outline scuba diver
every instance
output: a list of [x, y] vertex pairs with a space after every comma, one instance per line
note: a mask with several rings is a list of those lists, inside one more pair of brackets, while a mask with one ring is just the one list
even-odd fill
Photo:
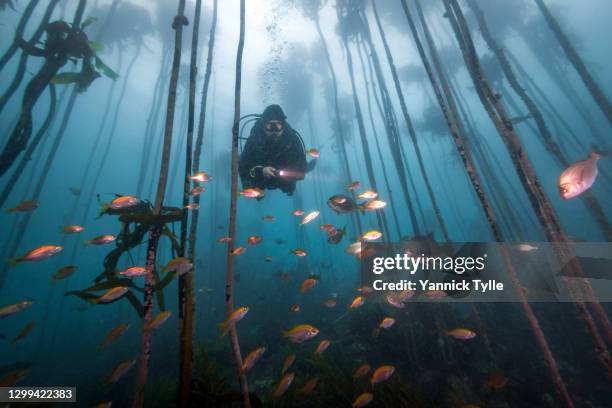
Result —
[[304, 146], [300, 136], [286, 121], [286, 117], [282, 109], [278, 104], [267, 106], [262, 115], [255, 122], [239, 160], [239, 172], [243, 188], [280, 189], [288, 195], [292, 195], [295, 189], [297, 181], [303, 179], [310, 166], [306, 163], [306, 155]]

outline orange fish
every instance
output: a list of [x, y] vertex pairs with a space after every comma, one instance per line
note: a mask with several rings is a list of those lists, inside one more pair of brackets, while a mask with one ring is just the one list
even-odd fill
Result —
[[501, 389], [504, 388], [508, 381], [508, 378], [506, 377], [501, 373], [497, 372], [490, 375], [489, 375], [486, 381], [487, 386], [491, 389], [496, 391]]
[[128, 288], [124, 286], [119, 286], [111, 289], [106, 292], [101, 296], [95, 300], [95, 303], [109, 303], [120, 298], [128, 292]]
[[383, 365], [376, 369], [372, 376], [371, 381], [372, 385], [388, 380], [394, 372], [395, 370], [394, 366], [390, 365]]
[[228, 243], [232, 241], [232, 238], [228, 236], [223, 236], [225, 237], [220, 237], [217, 241], [217, 242], [222, 243]]
[[102, 211], [106, 211], [108, 209], [119, 210], [131, 207], [139, 204], [141, 202], [137, 197], [129, 195], [121, 196], [114, 199], [109, 203], [107, 205], [106, 203], [102, 205]]
[[73, 265], [69, 265], [61, 268], [54, 274], [52, 276], [52, 281], [56, 281], [67, 278], [71, 275], [76, 271], [77, 267]]
[[299, 305], [295, 304], [291, 307], [291, 311], [296, 313], [301, 311], [299, 310], [301, 310]]
[[161, 311], [156, 317], [146, 324], [144, 326], [144, 331], [149, 331], [155, 329], [159, 327], [167, 320], [171, 317], [172, 313], [173, 312], [167, 311]]
[[308, 394], [312, 392], [316, 386], [318, 382], [318, 379], [315, 377], [307, 381], [301, 389], [300, 391], [305, 394]]
[[182, 208], [186, 209], [191, 210], [196, 210], [200, 208], [200, 205], [197, 203], [191, 203], [186, 205]]
[[25, 377], [29, 371], [29, 369], [25, 368], [27, 369], [22, 369], [6, 374], [4, 377], [0, 378], [0, 387], [7, 387], [12, 386], [18, 382], [24, 379]]
[[125, 361], [119, 364], [113, 371], [111, 375], [107, 381], [106, 380], [106, 384], [111, 384], [116, 382], [135, 364], [136, 360], [135, 359], [131, 360]]
[[36, 261], [41, 261], [49, 258], [57, 254], [63, 250], [63, 246], [53, 245], [42, 245], [28, 252], [22, 256], [18, 258], [14, 259], [9, 259], [8, 262], [11, 265], [16, 265], [23, 262]]
[[367, 203], [364, 208], [370, 210], [376, 210], [384, 208], [387, 205], [386, 202], [385, 202], [381, 200], [374, 200]]
[[363, 365], [359, 366], [353, 374], [352, 377], [353, 379], [357, 379], [367, 374], [371, 371], [371, 368], [369, 364], [361, 364]]
[[352, 190], [351, 191], [359, 188], [361, 184], [360, 183], [359, 181], [354, 181], [348, 186], [348, 190]]
[[378, 193], [377, 193], [373, 191], [366, 191], [357, 195], [357, 198], [369, 200], [370, 199], [374, 199], [378, 197]]
[[294, 250], [290, 250], [289, 253], [292, 253], [299, 257], [303, 257], [307, 256], [307, 252], [305, 250], [301, 249], [292, 249]]
[[291, 342], [297, 343], [301, 343], [314, 337], [319, 334], [319, 329], [316, 328], [308, 324], [302, 324], [296, 326], [290, 330], [283, 333], [283, 337], [288, 337]]
[[220, 327], [223, 337], [227, 332], [227, 331], [233, 327], [238, 321], [242, 320], [249, 311], [249, 307], [240, 307], [235, 309], [226, 320], [218, 325]]
[[104, 234], [95, 237], [89, 240], [85, 241], [86, 246], [87, 245], [103, 245], [108, 244], [115, 241], [118, 238], [114, 235], [110, 234]]
[[258, 359], [262, 356], [266, 349], [265, 347], [257, 347], [256, 349], [249, 353], [245, 359], [244, 360], [242, 365], [241, 370], [244, 373], [248, 372], [253, 366]]
[[243, 254], [241, 253], [245, 252], [246, 248], [242, 246], [238, 246], [240, 247], [237, 247], [231, 251], [231, 255], [233, 256]]
[[597, 177], [598, 173], [597, 163], [601, 156], [598, 152], [593, 151], [587, 159], [576, 162], [563, 171], [559, 178], [558, 185], [559, 193], [562, 199], [567, 200], [579, 196], [591, 187], [594, 183]]
[[118, 274], [124, 276], [132, 278], [133, 277], [137, 277], [146, 275], [147, 271], [146, 267], [142, 266], [132, 266], [122, 271], [118, 272]]
[[383, 328], [386, 329], [391, 327], [395, 323], [395, 319], [390, 317], [386, 317], [380, 322], [379, 327], [379, 328]]
[[352, 408], [360, 408], [365, 406], [369, 404], [373, 399], [373, 394], [371, 393], [365, 392], [360, 395], [357, 398], [352, 404]]
[[129, 323], [122, 323], [110, 330], [109, 332], [100, 344], [97, 349], [98, 352], [107, 347], [110, 343], [114, 341], [131, 326]]
[[212, 180], [212, 178], [207, 172], [203, 171], [195, 173], [193, 176], [188, 177], [191, 179], [191, 180], [199, 182], [207, 182]]
[[302, 216], [304, 213], [304, 211], [300, 209], [297, 209], [292, 212], [292, 214], [295, 216]]
[[353, 254], [357, 255], [361, 253], [362, 249], [362, 244], [360, 240], [349, 245], [345, 250], [346, 253]]
[[367, 285], [365, 285], [357, 289], [357, 291], [365, 295], [369, 294], [373, 292], [373, 288]]
[[320, 152], [318, 149], [314, 148], [309, 148], [311, 149], [306, 150], [306, 153], [311, 156], [311, 157], [316, 158], [320, 157]]
[[26, 324], [17, 336], [11, 341], [11, 345], [13, 345], [17, 342], [25, 338], [33, 329], [35, 325], [35, 320], [33, 320]]
[[401, 291], [399, 295], [398, 296], [399, 301], [403, 303], [405, 302], [414, 296], [414, 291], [407, 289], [402, 291]]
[[331, 224], [321, 224], [319, 228], [328, 232], [335, 230], [335, 227]]
[[35, 200], [27, 200], [20, 203], [14, 207], [5, 210], [6, 213], [23, 212], [27, 212], [31, 211], [35, 209], [39, 206], [39, 202]]
[[325, 307], [331, 308], [335, 307], [337, 303], [336, 300], [333, 299], [329, 299], [323, 302], [323, 303]]
[[352, 302], [349, 307], [350, 308], [352, 309], [360, 307], [364, 304], [365, 299], [361, 296], [357, 296]]
[[303, 293], [304, 293], [309, 290], [317, 284], [318, 280], [318, 279], [314, 277], [310, 277], [303, 282], [300, 287], [300, 292]]
[[187, 194], [193, 196], [197, 196], [204, 192], [205, 192], [205, 187], [201, 186], [196, 186], [192, 188], [192, 190]]
[[256, 198], [263, 197], [264, 195], [264, 191], [260, 189], [256, 188], [248, 188], [241, 191], [240, 190], [240, 195], [241, 195], [248, 198]]
[[330, 341], [328, 340], [322, 340], [318, 345], [315, 351], [315, 354], [320, 355], [329, 347], [330, 343]]
[[262, 217], [262, 220], [267, 221], [274, 221], [275, 219], [275, 217], [271, 215], [267, 215]]
[[379, 239], [380, 238], [383, 236], [382, 232], [374, 230], [370, 230], [363, 234], [361, 237], [362, 240], [370, 241]]
[[295, 354], [291, 354], [284, 360], [281, 372], [281, 375], [284, 375], [288, 368], [292, 365], [296, 358]]
[[281, 380], [276, 389], [272, 395], [273, 398], [277, 398], [283, 395], [289, 387], [293, 381], [295, 377], [295, 373], [287, 373]]
[[83, 227], [79, 225], [70, 225], [62, 227], [62, 232], [65, 234], [72, 234], [79, 233], [83, 231], [84, 231], [84, 227]]
[[248, 237], [247, 242], [252, 245], [256, 245], [260, 243], [261, 242], [263, 238], [259, 236], [253, 235]]
[[389, 304], [397, 308], [402, 309], [404, 306], [399, 297], [399, 296], [394, 293], [389, 293], [386, 295], [386, 299]]
[[463, 328], [456, 328], [446, 332], [446, 335], [454, 338], [460, 340], [468, 340], [472, 339], [476, 337], [476, 333], [473, 331], [469, 329]]

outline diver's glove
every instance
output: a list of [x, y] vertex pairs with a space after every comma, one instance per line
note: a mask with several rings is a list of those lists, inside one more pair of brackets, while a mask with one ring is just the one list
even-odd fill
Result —
[[267, 166], [262, 169], [262, 173], [265, 179], [266, 178], [271, 178], [276, 177], [276, 169], [272, 168], [274, 167]]

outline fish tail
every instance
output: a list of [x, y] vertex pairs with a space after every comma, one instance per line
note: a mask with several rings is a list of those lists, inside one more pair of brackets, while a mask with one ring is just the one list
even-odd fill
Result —
[[365, 211], [366, 207], [365, 203], [361, 203], [363, 204], [358, 204], [357, 207], [361, 213], [361, 214], [365, 214]]
[[600, 150], [597, 145], [593, 144], [591, 146], [591, 150], [590, 157], [595, 159], [599, 159], [603, 156], [610, 156], [612, 152], [604, 151]]
[[224, 322], [217, 324], [221, 331], [221, 333], [220, 337], [224, 337], [226, 334], [229, 328], [228, 324]]
[[17, 211], [13, 208], [8, 208], [4, 210], [6, 211], [5, 212], [9, 214], [14, 212]]
[[7, 262], [9, 266], [15, 266], [19, 264], [19, 259], [17, 258], [10, 258], [12, 259], [8, 259]]

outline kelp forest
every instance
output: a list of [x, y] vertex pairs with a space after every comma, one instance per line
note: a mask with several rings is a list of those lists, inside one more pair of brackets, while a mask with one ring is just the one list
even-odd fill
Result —
[[[602, 408], [612, 406], [612, 284], [612, 85], [610, 48], [612, 1], [595, 0], [0, 0], [0, 392], [2, 406], [157, 407], [298, 407]], [[399, 248], [402, 258], [455, 260], [468, 242], [473, 255], [486, 245], [487, 269], [481, 276], [500, 287], [483, 298], [448, 289], [457, 276], [444, 273], [439, 286], [378, 287], [397, 275], [367, 268], [384, 249]], [[71, 403], [65, 391], [46, 401], [42, 390], [70, 386]], [[554, 264], [560, 272], [543, 273]], [[10, 393], [26, 390], [20, 399]]]

